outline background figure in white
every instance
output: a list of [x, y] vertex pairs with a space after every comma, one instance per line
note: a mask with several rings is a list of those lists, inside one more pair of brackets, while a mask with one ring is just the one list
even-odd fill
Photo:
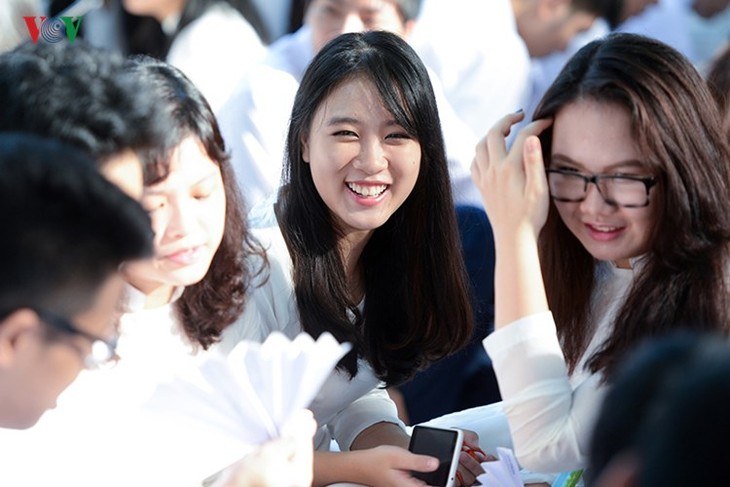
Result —
[[42, 15], [42, 4], [41, 0], [6, 0], [0, 13], [0, 52], [10, 50], [24, 40], [30, 39], [23, 16], [37, 16]]
[[426, 64], [432, 67], [443, 84], [446, 96], [459, 118], [465, 121], [477, 135], [482, 135], [505, 113], [523, 109], [530, 114], [545, 91], [569, 57], [587, 42], [607, 32], [604, 22], [595, 23], [597, 19], [609, 15], [610, 6], [604, 2], [591, 0], [494, 0], [487, 2], [476, 0], [455, 0], [451, 2], [426, 0], [413, 35], [413, 44]]
[[291, 6], [291, 0], [252, 0], [257, 9], [269, 35], [269, 39], [273, 42], [284, 35], [288, 32]]
[[517, 126], [522, 126], [529, 122], [537, 106], [545, 93], [569, 59], [582, 47], [588, 43], [610, 33], [611, 30], [608, 23], [602, 18], [597, 18], [589, 29], [576, 35], [565, 50], [553, 53], [546, 56], [531, 59], [530, 78], [530, 101], [525, 107], [526, 119]]
[[[730, 32], [730, 9], [726, 8], [728, 0], [626, 0], [622, 3], [617, 1], [618, 9], [613, 18], [597, 18], [589, 29], [576, 35], [566, 49], [544, 56], [531, 58], [531, 94], [530, 101], [525, 110], [528, 117], [533, 113], [543, 95], [568, 60], [584, 45], [609, 33], [614, 29], [651, 36], [671, 45], [688, 57], [694, 64], [701, 68], [708, 62], [722, 42], [726, 41]], [[712, 2], [713, 9], [705, 7], [706, 19], [694, 10], [703, 1]], [[530, 121], [527, 117], [520, 127]]]
[[654, 0], [649, 7], [624, 21], [615, 29], [620, 32], [629, 32], [643, 35], [657, 39], [675, 48], [686, 57], [694, 62], [695, 58], [690, 34], [688, 18], [692, 0]]
[[655, 38], [670, 45], [681, 52], [700, 69], [705, 68], [713, 56], [730, 35], [730, 11], [727, 0], [660, 0], [640, 14], [627, 20], [618, 27], [619, 31], [632, 32]]
[[[217, 114], [223, 135], [230, 147], [234, 168], [249, 207], [253, 207], [273, 194], [279, 188], [287, 127], [296, 92], [305, 70], [316, 53], [326, 42], [343, 33], [378, 29], [390, 31], [407, 38], [414, 25], [420, 2], [401, 0], [386, 0], [379, 2], [364, 0], [312, 0], [307, 7], [304, 24], [297, 32], [283, 37], [271, 45], [264, 61], [252, 69], [244, 82], [222, 110]], [[481, 207], [481, 199], [470, 178], [469, 169], [477, 136], [456, 115], [443, 95], [439, 80], [432, 78], [447, 149], [452, 186], [456, 202]]]
[[[124, 8], [135, 15], [150, 15], [161, 23], [163, 29], [168, 36], [174, 36], [165, 60], [185, 73], [201, 91], [216, 114], [251, 67], [265, 55], [266, 47], [252, 26], [240, 12], [224, 1], [208, 0], [179, 0], [172, 2], [157, 0], [122, 0]], [[178, 26], [186, 18], [190, 9], [200, 9], [201, 13], [186, 25]]]
[[435, 71], [443, 86], [445, 95], [460, 118], [466, 122], [474, 133], [481, 137], [501, 115], [524, 107], [528, 99], [529, 53], [518, 33], [510, 0], [449, 0], [425, 0], [411, 39], [412, 44], [426, 65]]

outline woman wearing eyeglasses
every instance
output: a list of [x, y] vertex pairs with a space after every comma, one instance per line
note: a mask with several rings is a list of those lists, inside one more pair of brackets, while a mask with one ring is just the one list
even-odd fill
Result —
[[[504, 117], [479, 144], [472, 170], [494, 229], [496, 252], [495, 298], [496, 331], [484, 342], [493, 360], [516, 453], [522, 465], [532, 470], [554, 472], [578, 469], [585, 465], [588, 442], [599, 405], [617, 365], [636, 344], [680, 327], [728, 330], [727, 262], [730, 221], [728, 150], [717, 110], [699, 74], [679, 53], [662, 44], [636, 35], [618, 34], [588, 44], [571, 59], [541, 101], [532, 122], [519, 133], [509, 151], [504, 143], [512, 125], [523, 119], [521, 112]], [[472, 425], [484, 439], [490, 434]]]

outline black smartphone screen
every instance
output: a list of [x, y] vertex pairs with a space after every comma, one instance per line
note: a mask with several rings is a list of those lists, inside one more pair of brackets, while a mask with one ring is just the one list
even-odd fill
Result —
[[439, 465], [438, 469], [432, 472], [412, 472], [413, 477], [424, 481], [430, 486], [442, 487], [446, 486], [456, 445], [458, 434], [456, 431], [425, 427], [414, 427], [409, 446], [409, 450], [414, 453], [432, 456], [439, 459]]

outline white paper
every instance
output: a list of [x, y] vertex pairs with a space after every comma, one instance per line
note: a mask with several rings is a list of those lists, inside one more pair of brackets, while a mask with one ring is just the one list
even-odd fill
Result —
[[211, 443], [234, 439], [238, 444], [254, 446], [278, 437], [282, 427], [294, 412], [308, 406], [338, 362], [351, 348], [350, 344], [340, 344], [330, 333], [324, 333], [315, 341], [305, 332], [291, 340], [279, 332], [273, 332], [263, 343], [242, 341], [226, 357], [211, 354], [205, 360], [196, 362], [171, 381], [161, 384], [145, 407], [147, 412], [159, 415], [162, 421], [174, 422], [180, 426], [200, 433], [200, 441]]
[[511, 449], [499, 447], [497, 451], [498, 460], [494, 461], [481, 463], [485, 473], [478, 476], [477, 479], [483, 487], [523, 487], [524, 485], [521, 479], [518, 463]]

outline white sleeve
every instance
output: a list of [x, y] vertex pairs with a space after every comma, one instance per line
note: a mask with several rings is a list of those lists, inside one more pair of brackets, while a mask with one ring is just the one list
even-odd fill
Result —
[[598, 374], [591, 375], [573, 390], [566, 364], [558, 339], [555, 325], [551, 312], [543, 312], [520, 319], [494, 332], [483, 341], [485, 348], [492, 360], [503, 400], [503, 406], [510, 426], [515, 452], [522, 466], [537, 472], [559, 472], [585, 467], [588, 442], [605, 391]]
[[353, 442], [361, 432], [370, 426], [383, 422], [393, 423], [405, 430], [405, 424], [398, 418], [397, 407], [381, 384], [380, 386], [374, 388], [369, 392], [352, 402], [335, 416], [333, 420], [328, 423], [328, 428], [332, 436], [337, 442], [341, 450], [349, 450]]

